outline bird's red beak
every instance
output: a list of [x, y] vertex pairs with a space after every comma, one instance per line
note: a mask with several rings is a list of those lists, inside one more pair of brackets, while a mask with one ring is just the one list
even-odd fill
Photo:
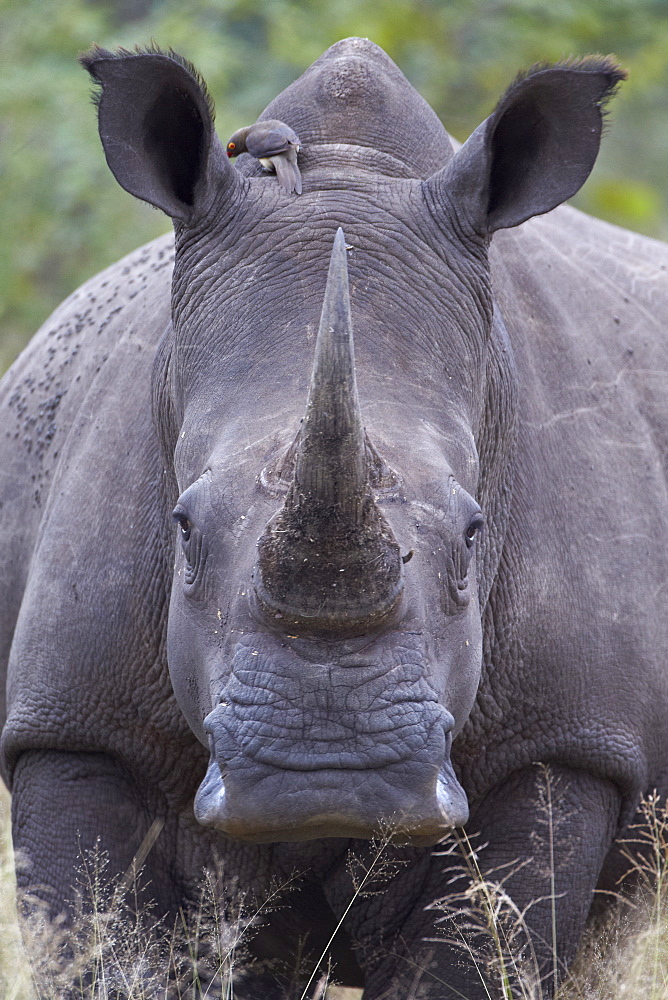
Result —
[[231, 152], [227, 151], [227, 154], [228, 158], [232, 158], [234, 154]]

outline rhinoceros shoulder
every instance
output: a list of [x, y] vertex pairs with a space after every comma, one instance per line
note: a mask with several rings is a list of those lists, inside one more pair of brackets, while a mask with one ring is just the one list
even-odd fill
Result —
[[[664, 656], [668, 635], [663, 596], [668, 570], [668, 548], [657, 526], [665, 524], [668, 493], [668, 336], [668, 246], [562, 207], [495, 238], [492, 256], [495, 290], [513, 348], [518, 380], [518, 424], [512, 509], [502, 565], [491, 600], [497, 610], [493, 648], [480, 696], [482, 713], [473, 715], [469, 733], [481, 718], [505, 720], [475, 734], [489, 757], [511, 753], [513, 760], [570, 759], [596, 769], [604, 757], [604, 774], [620, 786], [638, 787], [648, 774], [658, 774], [663, 766], [660, 709], [668, 696]], [[491, 750], [495, 739], [503, 749]]]
[[[95, 494], [108, 492], [112, 476], [132, 493], [137, 491], [142, 474], [128, 453], [129, 439], [144, 427], [144, 437], [150, 434], [150, 378], [156, 347], [170, 319], [170, 287], [174, 239], [167, 235], [140, 248], [85, 283], [54, 311], [0, 382], [0, 474], [3, 479], [1, 508], [5, 530], [6, 571], [0, 584], [0, 671], [5, 671], [20, 608], [28, 589], [34, 591], [35, 614], [44, 616], [57, 601], [54, 591], [40, 599], [40, 570], [45, 552], [57, 540], [62, 552], [52, 554], [60, 567], [55, 579], [67, 580], [72, 593], [73, 566], [68, 563], [62, 540], [67, 526], [72, 537], [66, 544], [72, 555], [88, 546], [86, 558], [89, 573], [101, 540], [85, 531], [86, 522], [92, 518]], [[28, 675], [23, 663], [19, 673]], [[10, 675], [9, 698], [13, 689]]]
[[661, 334], [668, 316], [668, 245], [589, 216], [569, 206], [562, 206], [554, 211], [496, 235], [491, 253], [495, 290], [506, 319], [515, 329], [515, 343], [550, 343], [570, 352], [580, 352], [586, 363], [588, 353], [599, 343], [610, 353], [618, 342], [626, 349], [631, 345], [629, 339], [637, 329], [642, 329], [645, 339], [654, 340], [668, 352], [667, 340]]

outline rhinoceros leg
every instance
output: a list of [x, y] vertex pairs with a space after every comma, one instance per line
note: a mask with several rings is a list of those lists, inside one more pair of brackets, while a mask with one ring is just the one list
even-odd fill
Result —
[[[579, 771], [554, 767], [546, 774], [538, 767], [518, 772], [487, 796], [473, 814], [467, 828], [477, 849], [479, 868], [490, 882], [500, 882], [523, 917], [532, 942], [529, 948], [521, 930], [515, 941], [515, 952], [535, 953], [545, 996], [549, 995], [572, 959], [583, 929], [602, 866], [617, 828], [621, 799], [613, 784]], [[469, 927], [485, 923], [480, 893], [467, 899], [468, 914], [455, 921], [441, 919], [452, 903], [452, 911], [461, 908], [463, 898], [456, 899], [456, 891], [465, 892], [471, 883], [460, 875], [463, 858], [459, 848], [451, 855], [436, 847], [427, 862], [408, 864], [403, 875], [400, 870], [384, 893], [354, 906], [347, 930], [359, 945], [358, 958], [366, 973], [364, 1000], [386, 1000], [397, 997], [443, 1000], [488, 1000], [496, 995], [493, 976], [486, 973], [479, 951], [489, 951], [491, 936], [487, 933], [476, 939]], [[386, 932], [384, 940], [375, 938], [374, 922], [380, 923], [380, 913]], [[553, 898], [556, 935], [556, 977], [553, 944]], [[509, 915], [505, 933], [511, 932], [513, 920]], [[480, 900], [474, 913], [471, 898]]]
[[[75, 899], [79, 889], [84, 910], [105, 905], [104, 899], [90, 900], [90, 883], [95, 881], [94, 854], [108, 856], [108, 865], [99, 873], [101, 886], [131, 870], [133, 860], [155, 817], [155, 804], [141, 799], [133, 780], [118, 762], [105, 754], [46, 751], [32, 751], [23, 753], [16, 766], [12, 791], [12, 821], [14, 846], [17, 853], [17, 880], [24, 917], [24, 931], [35, 966], [51, 970], [58, 957], [48, 953], [54, 944], [46, 938], [34, 940], [31, 928], [37, 917], [38, 900], [43, 900], [52, 919], [63, 913], [70, 926], [77, 921]], [[173, 829], [165, 828], [161, 835], [163, 841], [148, 856], [140, 881], [147, 889], [138, 895], [140, 907], [151, 898], [155, 907], [148, 912], [150, 921], [162, 918], [169, 927], [178, 914], [177, 888], [172, 881], [174, 866], [169, 850], [175, 839]], [[35, 948], [47, 953], [35, 955]]]
[[[518, 772], [488, 796], [468, 823], [477, 852], [479, 868], [487, 882], [501, 885], [516, 908], [514, 915], [507, 904], [501, 920], [503, 932], [509, 939], [515, 930], [517, 936], [507, 950], [514, 955], [514, 961], [523, 956], [518, 966], [529, 980], [540, 977], [543, 995], [551, 995], [575, 955], [604, 862], [616, 832], [621, 806], [619, 790], [610, 782], [573, 769], [536, 767]], [[433, 954], [440, 976], [456, 988], [451, 996], [489, 997], [489, 993], [472, 961], [461, 964], [462, 950], [448, 947], [442, 956], [437, 949]], [[457, 936], [454, 923], [446, 921], [439, 927], [442, 936]], [[483, 909], [482, 898], [478, 893], [478, 914]], [[456, 956], [460, 959], [457, 970], [451, 967]], [[491, 943], [489, 932], [485, 932], [488, 947]]]
[[[90, 883], [95, 880], [95, 858], [109, 858], [99, 882], [114, 881], [128, 872], [156, 817], [168, 817], [142, 867], [137, 902], [140, 909], [146, 906], [147, 928], [161, 920], [168, 936], [172, 928], [183, 926], [184, 916], [191, 930], [198, 922], [198, 909], [203, 902], [205, 923], [211, 899], [201, 899], [201, 875], [208, 866], [216, 878], [246, 876], [242, 886], [257, 892], [259, 899], [272, 888], [262, 877], [271, 848], [233, 847], [229, 855], [197, 828], [190, 805], [187, 820], [165, 810], [157, 792], [147, 794], [120, 763], [106, 754], [47, 751], [23, 752], [15, 768], [12, 790], [13, 837], [17, 858], [17, 876], [26, 940], [38, 978], [44, 969], [45, 988], [58, 960], [48, 937], [37, 939], [31, 931], [43, 903], [52, 919], [64, 914], [70, 926], [78, 920], [77, 889], [81, 891], [84, 910], [91, 910]], [[233, 994], [241, 1000], [281, 1000], [301, 996], [300, 976], [292, 977], [300, 941], [309, 944], [302, 957], [316, 962], [332, 928], [327, 923], [320, 931], [317, 925], [326, 906], [322, 897], [306, 889], [287, 897], [288, 908], [281, 899], [276, 915], [276, 929], [267, 924], [247, 937], [257, 965], [242, 959]], [[188, 954], [207, 955], [209, 925], [199, 941], [192, 935], [184, 951], [186, 976], [191, 969]], [[164, 999], [168, 970], [145, 963], [147, 985], [155, 973], [156, 995]], [[334, 961], [348, 972], [346, 961], [356, 970], [344, 944], [336, 942]], [[216, 954], [199, 964], [204, 987], [217, 962]]]
[[14, 847], [18, 854], [18, 877], [20, 890], [33, 891], [46, 902], [55, 917], [73, 897], [79, 870], [86, 852], [100, 850], [109, 856], [109, 875], [127, 871], [151, 823], [147, 812], [136, 799], [136, 793], [128, 776], [118, 762], [104, 754], [32, 751], [22, 754], [15, 769], [12, 791], [12, 820]]

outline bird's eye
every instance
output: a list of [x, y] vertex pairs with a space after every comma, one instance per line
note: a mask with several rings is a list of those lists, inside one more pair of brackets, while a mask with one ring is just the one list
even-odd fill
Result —
[[233, 150], [236, 148], [236, 144], [232, 142], [229, 142], [227, 147], [229, 150]]
[[466, 543], [470, 548], [474, 541], [483, 524], [483, 518], [481, 514], [477, 514], [469, 524], [465, 532]]

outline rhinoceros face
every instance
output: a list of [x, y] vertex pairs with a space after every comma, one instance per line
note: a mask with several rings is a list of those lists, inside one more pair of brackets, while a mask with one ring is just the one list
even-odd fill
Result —
[[271, 177], [255, 178], [232, 169], [214, 132], [207, 98], [188, 66], [160, 53], [115, 56], [96, 50], [85, 63], [102, 86], [100, 128], [110, 166], [126, 189], [166, 210], [175, 221], [177, 245], [173, 290], [173, 336], [156, 375], [155, 405], [166, 453], [178, 483], [176, 564], [169, 619], [168, 660], [176, 697], [195, 734], [210, 748], [211, 762], [194, 804], [198, 820], [232, 835], [257, 842], [370, 835], [384, 824], [417, 842], [433, 842], [467, 817], [467, 800], [450, 764], [450, 745], [471, 711], [481, 670], [482, 640], [480, 596], [487, 595], [503, 543], [504, 466], [513, 441], [512, 360], [494, 325], [486, 247], [491, 232], [552, 208], [579, 188], [594, 163], [600, 132], [600, 103], [619, 78], [606, 61], [537, 71], [516, 84], [455, 157], [440, 124], [388, 58], [371, 43], [353, 39], [336, 45], [268, 108], [265, 116], [285, 120], [300, 135], [304, 194], [288, 198]]
[[181, 538], [170, 612], [169, 657], [177, 697], [195, 732], [211, 746], [211, 766], [195, 803], [198, 818], [236, 836], [279, 840], [324, 836], [369, 836], [383, 821], [418, 838], [437, 839], [448, 826], [466, 820], [466, 801], [448, 759], [452, 738], [469, 713], [480, 673], [481, 631], [476, 582], [476, 545], [483, 518], [475, 498], [477, 459], [473, 436], [461, 417], [435, 423], [422, 415], [425, 399], [412, 384], [402, 404], [390, 386], [363, 410], [357, 394], [344, 236], [339, 230], [329, 270], [310, 386], [297, 411], [289, 412], [287, 392], [248, 401], [242, 416], [214, 435], [203, 473], [194, 478], [189, 470], [198, 417], [185, 417], [176, 463], [185, 487], [174, 510]]

